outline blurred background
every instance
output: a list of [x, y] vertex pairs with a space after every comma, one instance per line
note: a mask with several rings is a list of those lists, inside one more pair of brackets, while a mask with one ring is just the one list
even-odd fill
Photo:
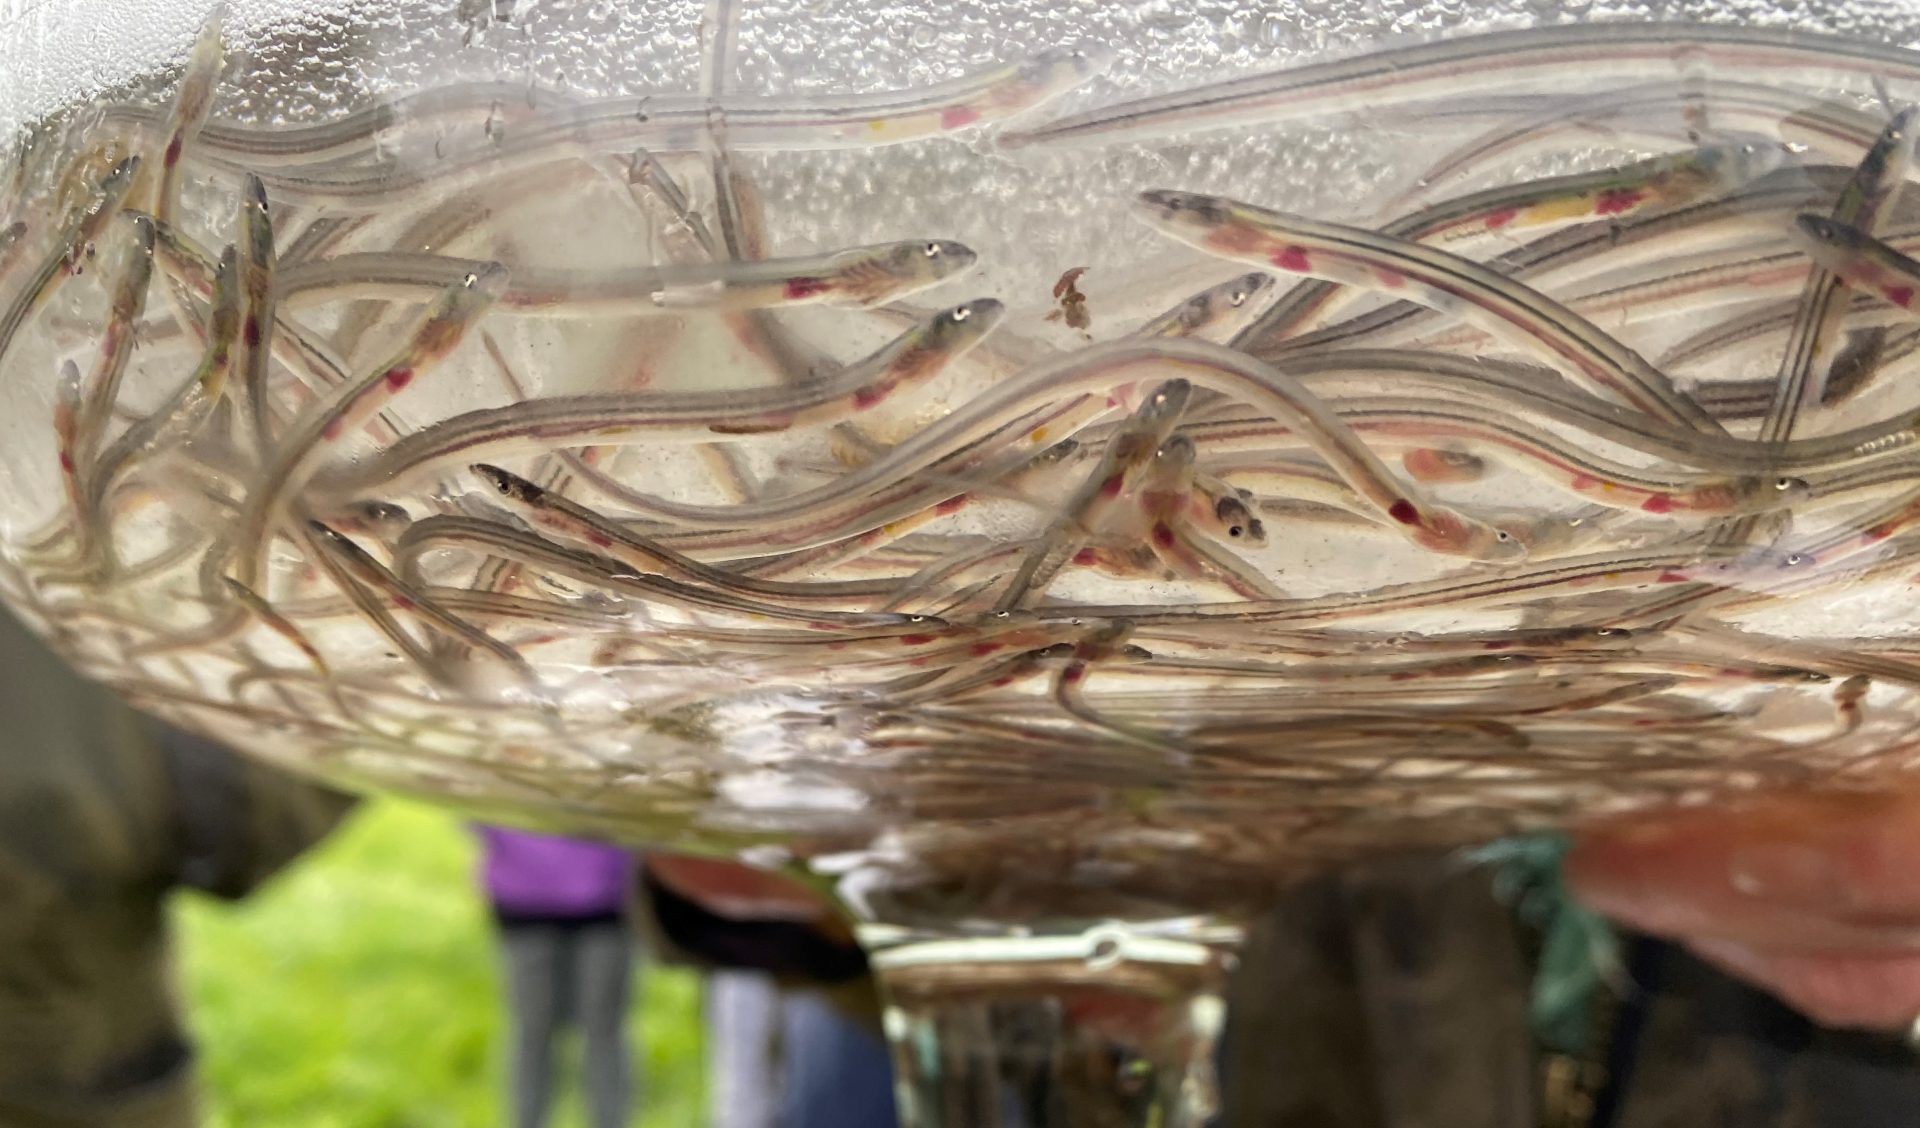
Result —
[[[486, 904], [474, 881], [479, 841], [455, 816], [415, 803], [384, 798], [361, 805], [329, 838], [248, 900], [233, 905], [193, 892], [174, 898], [173, 911], [186, 1015], [200, 1055], [206, 1123], [217, 1128], [287, 1125], [303, 1128], [433, 1128], [506, 1123], [500, 1072], [505, 1028], [500, 970]], [[700, 975], [649, 962], [642, 956], [627, 1024], [642, 1083], [633, 1124], [647, 1128], [680, 1128], [706, 1122]], [[579, 1086], [561, 1085], [552, 1124], [583, 1124]]]

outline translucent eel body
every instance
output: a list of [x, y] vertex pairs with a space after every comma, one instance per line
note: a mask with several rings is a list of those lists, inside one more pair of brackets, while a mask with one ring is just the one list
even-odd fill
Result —
[[1088, 111], [1000, 138], [1003, 145], [1108, 143], [1204, 129], [1273, 122], [1334, 113], [1363, 112], [1456, 92], [1463, 83], [1490, 77], [1498, 85], [1563, 78], [1570, 73], [1608, 79], [1664, 78], [1685, 67], [1710, 66], [1720, 73], [1760, 75], [1775, 69], [1818, 74], [1842, 74], [1909, 82], [1920, 81], [1920, 55], [1903, 48], [1821, 34], [1724, 24], [1588, 23], [1484, 33], [1260, 74]]

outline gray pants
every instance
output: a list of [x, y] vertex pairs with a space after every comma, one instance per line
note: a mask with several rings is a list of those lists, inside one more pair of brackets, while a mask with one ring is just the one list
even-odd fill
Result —
[[781, 1017], [781, 992], [769, 976], [757, 972], [721, 970], [709, 974], [706, 981], [707, 1055], [709, 1086], [709, 1128], [774, 1128], [779, 1078], [777, 1059]]
[[513, 1128], [542, 1128], [550, 1106], [553, 1084], [553, 1046], [559, 1029], [571, 1021], [583, 1035], [585, 1083], [590, 1123], [594, 1128], [626, 1128], [630, 1098], [631, 1068], [624, 1030], [634, 949], [630, 929], [617, 921], [578, 925], [515, 922], [502, 927], [510, 1018], [510, 1094]]

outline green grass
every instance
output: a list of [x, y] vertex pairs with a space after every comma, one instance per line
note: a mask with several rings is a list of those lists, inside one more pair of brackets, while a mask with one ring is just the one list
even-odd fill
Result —
[[[324, 845], [243, 904], [228, 905], [197, 897], [180, 898], [176, 910], [184, 989], [201, 1055], [209, 1128], [473, 1128], [501, 1124], [501, 996], [492, 934], [473, 881], [475, 842], [452, 816], [414, 804], [384, 799], [366, 805]], [[681, 1128], [703, 1122], [704, 1092], [698, 978], [687, 971], [642, 965], [630, 1026], [644, 1078], [637, 1124], [646, 1128]], [[582, 1123], [571, 1085], [555, 1126]]]

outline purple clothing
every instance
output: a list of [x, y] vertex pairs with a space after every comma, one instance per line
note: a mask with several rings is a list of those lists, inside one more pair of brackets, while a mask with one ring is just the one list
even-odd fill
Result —
[[604, 844], [481, 825], [478, 829], [483, 843], [482, 884], [497, 913], [517, 918], [582, 919], [616, 915], [622, 910], [635, 872], [631, 852]]

